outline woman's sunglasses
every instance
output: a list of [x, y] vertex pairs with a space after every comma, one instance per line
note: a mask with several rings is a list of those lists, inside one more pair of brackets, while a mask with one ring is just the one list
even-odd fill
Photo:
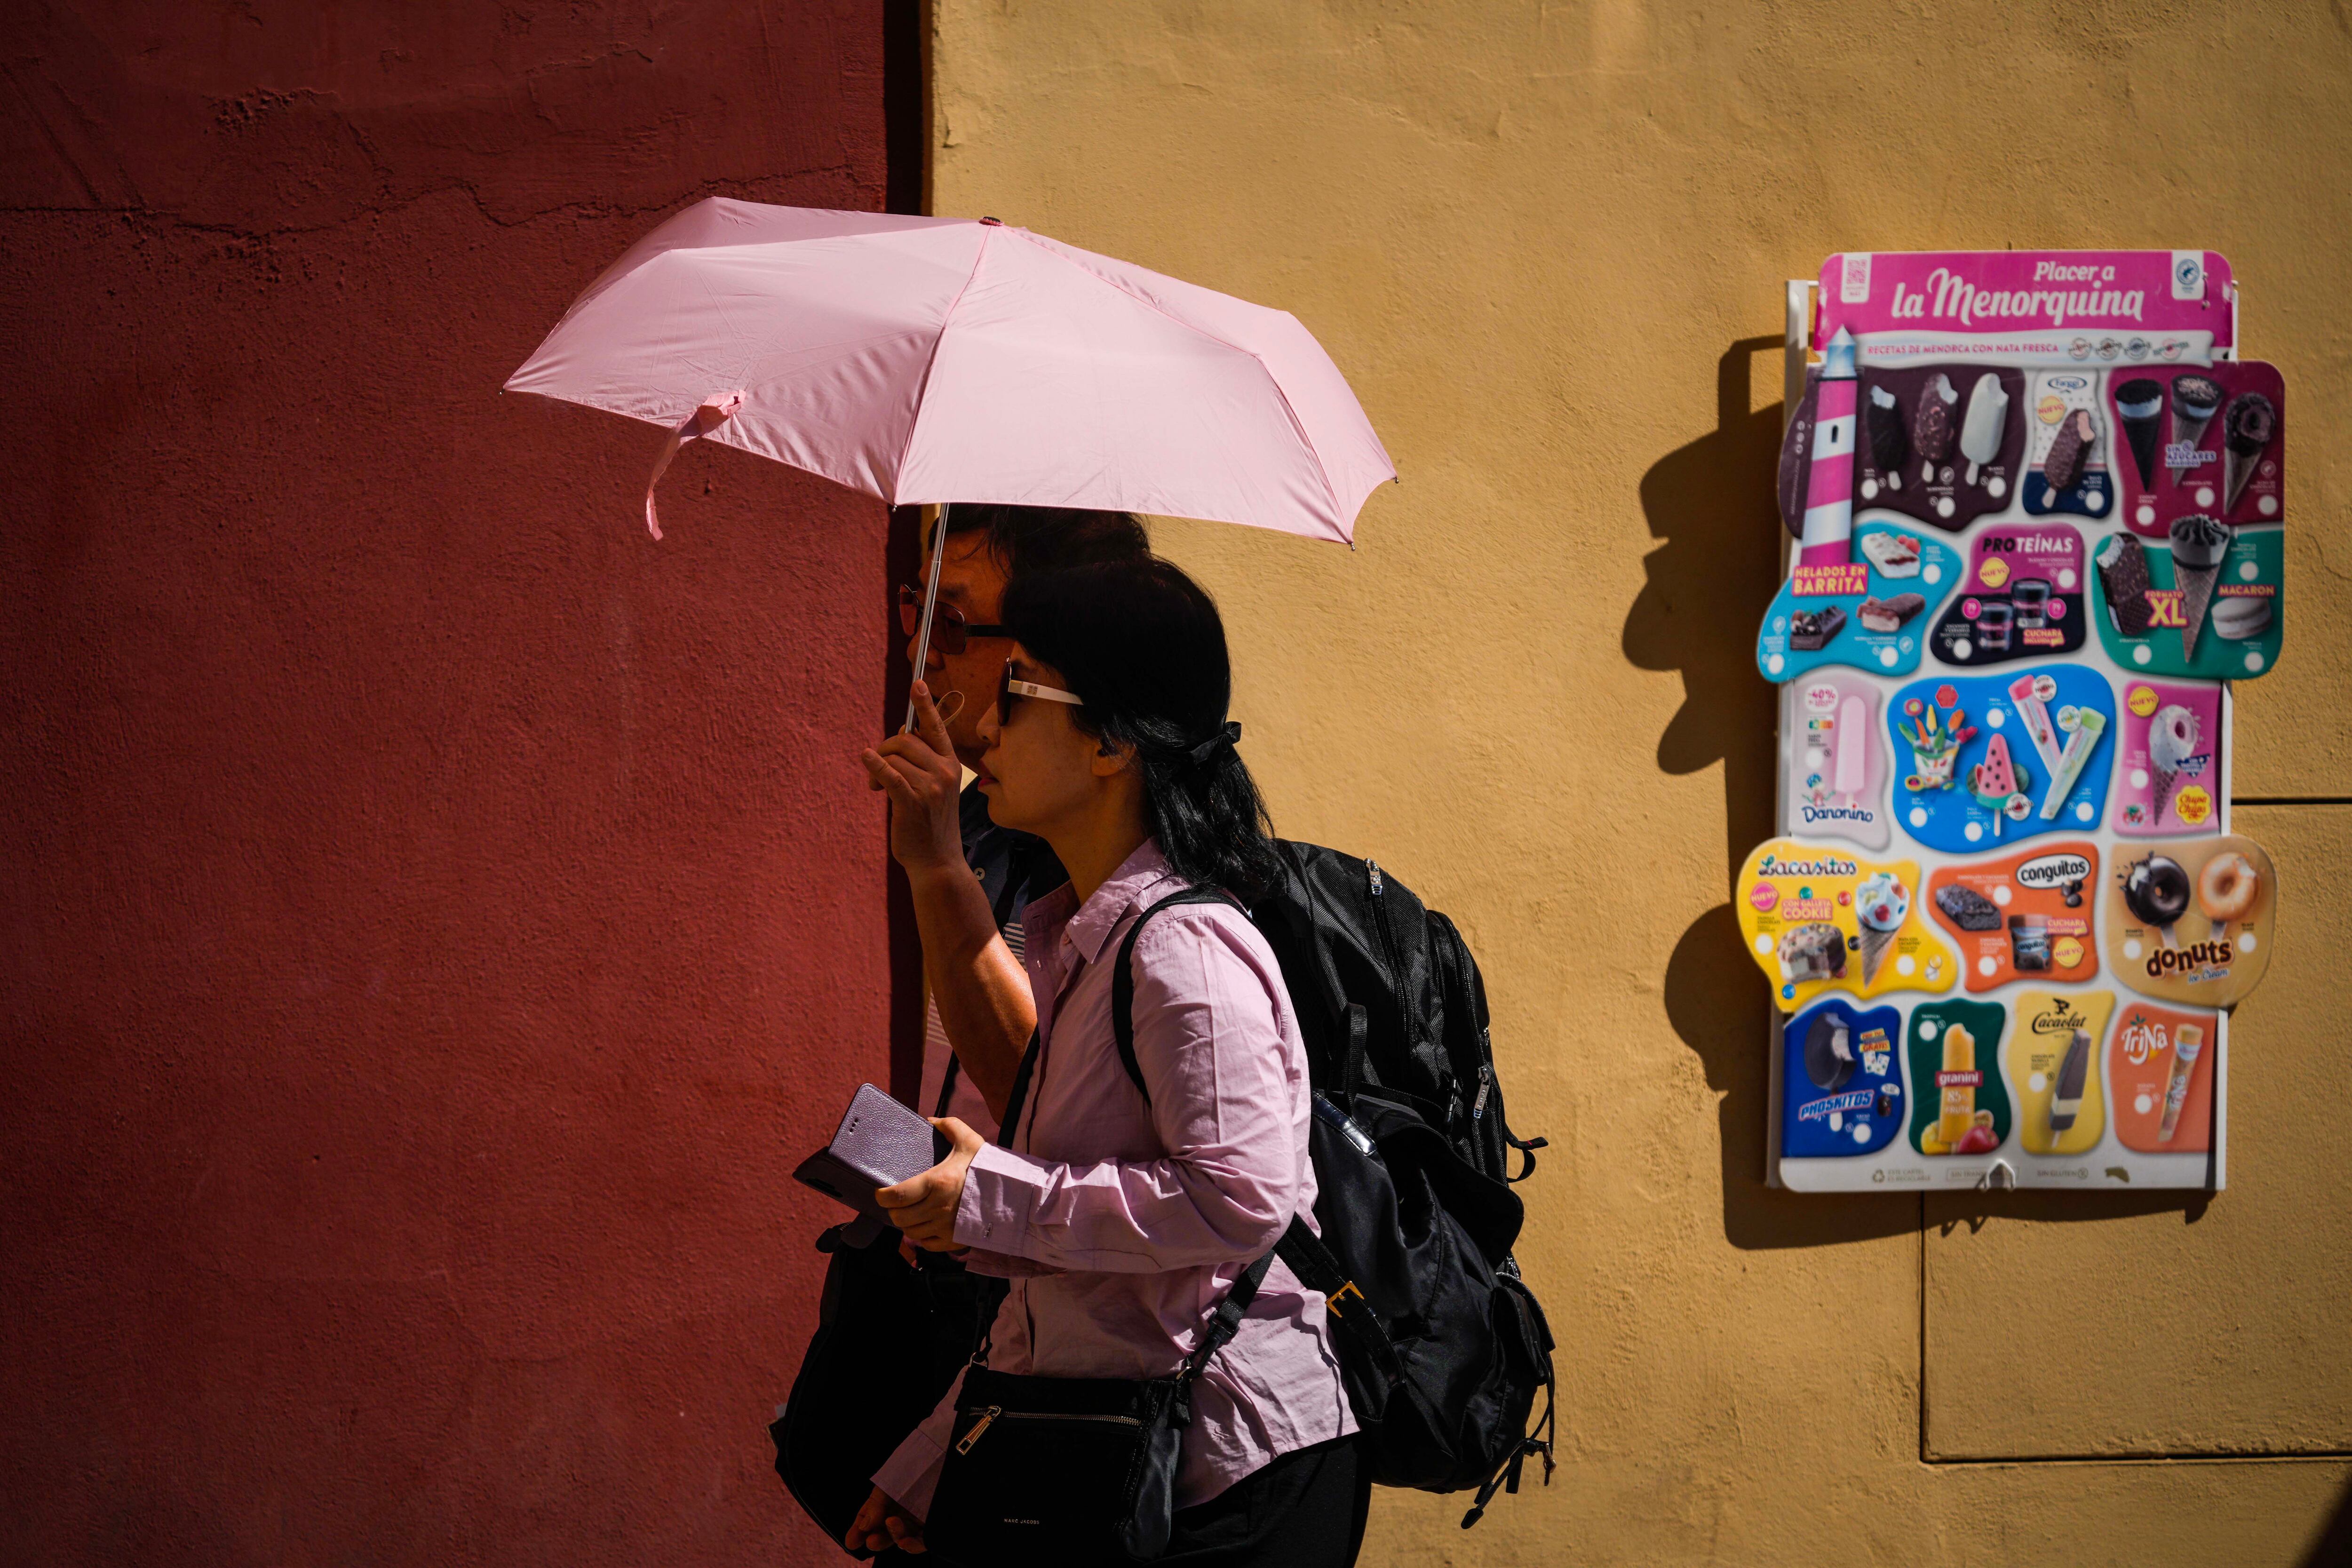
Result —
[[[947, 603], [936, 603], [934, 608], [931, 646], [944, 654], [959, 654], [966, 651], [970, 638], [977, 637], [1005, 637], [1011, 634], [1001, 625], [968, 623], [960, 609]], [[898, 614], [903, 635], [910, 637], [916, 636], [920, 628], [923, 590], [910, 584], [902, 584], [898, 592]]]
[[1003, 666], [996, 702], [997, 721], [1000, 726], [1009, 721], [1013, 704], [1020, 697], [1034, 698], [1083, 708], [1083, 699], [1072, 692], [1016, 679], [1013, 672], [1013, 661], [1008, 659]]

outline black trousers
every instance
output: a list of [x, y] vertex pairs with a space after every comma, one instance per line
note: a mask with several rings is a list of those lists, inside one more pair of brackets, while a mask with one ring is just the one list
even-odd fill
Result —
[[[1364, 1533], [1371, 1484], [1369, 1473], [1360, 1468], [1354, 1436], [1284, 1454], [1206, 1502], [1174, 1512], [1170, 1547], [1158, 1563], [1167, 1568], [1353, 1568]], [[876, 1557], [877, 1568], [919, 1568], [945, 1560], [934, 1554], [911, 1555], [893, 1550]], [[1103, 1564], [1040, 1564], [1038, 1568], [1132, 1568], [1123, 1561]]]
[[1159, 1563], [1171, 1568], [1348, 1568], [1355, 1563], [1365, 1530], [1371, 1480], [1360, 1464], [1356, 1438], [1349, 1436], [1282, 1455], [1208, 1501], [1175, 1511], [1171, 1546]]

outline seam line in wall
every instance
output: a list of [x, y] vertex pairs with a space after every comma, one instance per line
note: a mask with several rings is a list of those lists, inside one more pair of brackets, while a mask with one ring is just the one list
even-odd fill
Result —
[[2275, 1452], [2237, 1452], [2201, 1450], [2146, 1454], [2090, 1455], [2077, 1454], [2026, 1455], [1936, 1458], [1923, 1456], [1922, 1463], [1937, 1468], [1990, 1468], [2022, 1465], [2074, 1465], [2114, 1467], [2145, 1465], [2287, 1463], [2319, 1463], [2352, 1460], [2352, 1449], [2315, 1449]]

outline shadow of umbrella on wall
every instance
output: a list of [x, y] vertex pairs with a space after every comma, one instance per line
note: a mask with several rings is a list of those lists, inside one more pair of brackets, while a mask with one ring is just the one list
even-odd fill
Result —
[[[631, 247], [580, 297], [505, 389], [579, 403], [657, 425], [669, 432], [646, 486], [646, 522], [660, 537], [653, 488], [683, 441], [710, 439], [806, 469], [898, 506], [975, 501], [1129, 510], [1242, 523], [1349, 543], [1363, 499], [1396, 472], [1343, 376], [1296, 318], [997, 222], [782, 207], [714, 197], [673, 216]], [[924, 668], [945, 531], [937, 529], [914, 667]]]

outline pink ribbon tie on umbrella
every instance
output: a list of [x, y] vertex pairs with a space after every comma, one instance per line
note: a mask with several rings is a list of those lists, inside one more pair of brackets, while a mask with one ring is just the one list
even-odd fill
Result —
[[745, 401], [745, 394], [739, 390], [709, 395], [667, 438], [651, 470], [645, 497], [646, 519], [651, 536], [657, 541], [663, 538], [656, 510], [655, 489], [683, 443], [710, 434], [736, 412]]

